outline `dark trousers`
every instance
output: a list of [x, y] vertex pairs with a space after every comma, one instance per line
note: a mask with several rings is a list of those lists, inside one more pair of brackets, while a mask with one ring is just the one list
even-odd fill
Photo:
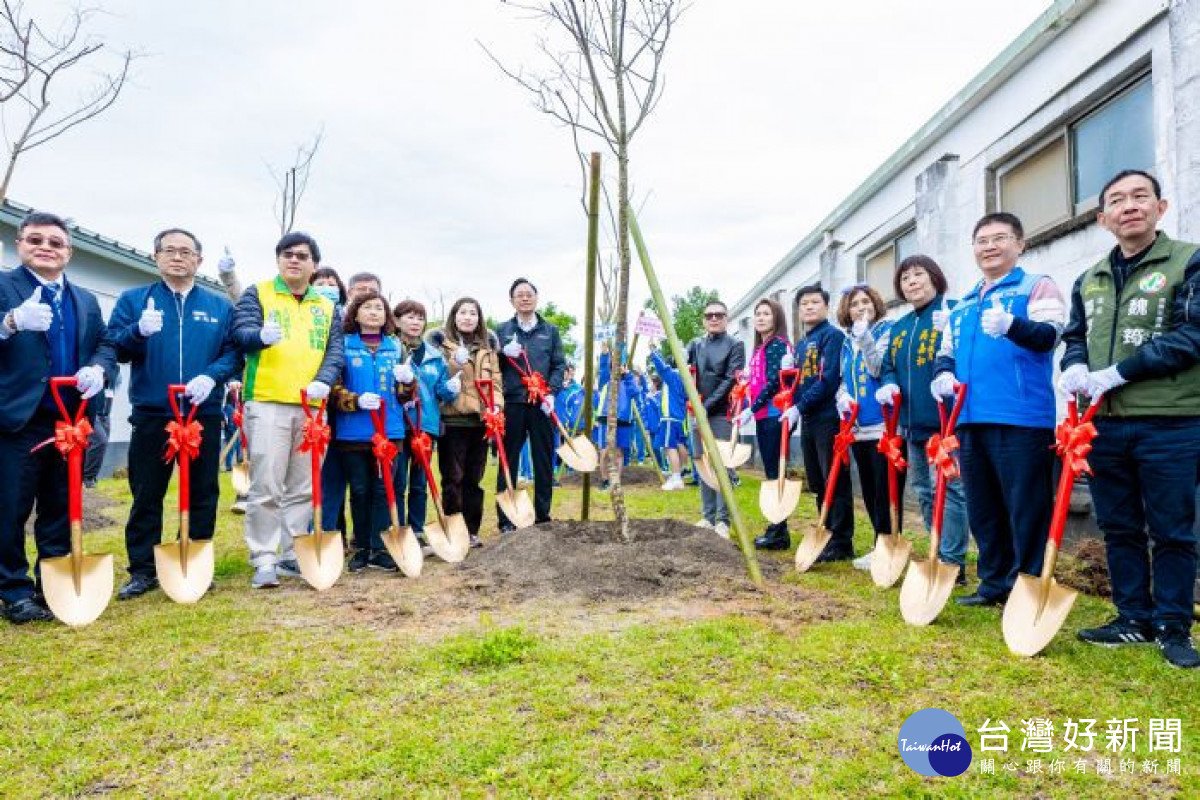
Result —
[[[340, 531], [344, 535], [346, 531], [346, 522], [345, 511], [348, 482], [344, 460], [344, 456], [349, 450], [332, 447], [327, 451], [321, 466], [320, 476], [322, 496], [321, 523], [323, 531]], [[372, 452], [367, 450], [368, 456]]]
[[471, 535], [478, 535], [483, 513], [484, 491], [481, 484], [487, 464], [488, 443], [483, 426], [459, 426], [447, 425], [439, 443], [439, 464], [443, 505], [446, 515], [461, 513]]
[[[381, 477], [379, 463], [370, 449], [342, 449], [338, 448], [339, 469], [345, 484], [349, 486], [351, 515], [355, 548], [359, 550], [384, 550], [381, 532], [391, 526], [390, 515], [386, 495], [386, 488]], [[323, 519], [331, 519], [323, 512]], [[386, 480], [393, 479], [390, 474]]]
[[[396, 461], [396, 469], [394, 484], [401, 524], [410, 526], [415, 533], [423, 533], [426, 518], [428, 486], [426, 476], [422, 467], [412, 455], [409, 440], [406, 439], [404, 446]], [[436, 448], [438, 439], [434, 438], [433, 441]]]
[[[128, 479], [133, 501], [125, 532], [130, 574], [155, 577], [156, 571], [153, 547], [161, 542], [163, 527], [163, 504], [177, 459], [165, 460], [168, 418], [135, 415], [131, 418], [132, 430], [129, 448]], [[221, 421], [219, 417], [197, 418], [202, 428], [200, 454], [190, 463], [190, 497], [189, 536], [199, 541], [213, 538], [219, 492], [218, 476], [221, 435]]]
[[28, 424], [18, 431], [0, 434], [0, 599], [11, 604], [35, 595], [34, 581], [29, 576], [25, 548], [25, 525], [36, 503], [37, 513], [34, 530], [38, 559], [67, 555], [70, 551], [70, 531], [68, 517], [67, 461], [51, 443], [31, 454], [32, 447], [53, 436], [58, 413], [40, 407]]
[[[852, 446], [851, 450], [858, 473], [863, 502], [876, 534], [891, 534], [890, 499], [888, 488], [888, 462], [885, 456], [878, 451], [879, 440], [855, 442]], [[903, 495], [905, 473], [900, 470], [897, 474], [898, 501]], [[902, 526], [902, 501], [897, 518], [898, 533]]]
[[1053, 431], [1046, 429], [987, 424], [962, 425], [957, 433], [961, 446], [959, 459], [969, 524], [978, 546], [978, 595], [993, 599], [1005, 597], [1012, 589], [1018, 572], [1040, 575], [1053, 502]]
[[[535, 486], [534, 501], [535, 523], [550, 521], [553, 487], [553, 424], [540, 407], [516, 402], [506, 404], [505, 411], [506, 422], [504, 444], [506, 454], [510, 467], [515, 468], [519, 462], [520, 453], [525, 440], [529, 439]], [[497, 505], [498, 520], [502, 528], [511, 524]], [[497, 492], [504, 489], [504, 475], [497, 474]]]
[[83, 478], [85, 482], [94, 482], [98, 479], [101, 468], [103, 464], [110, 436], [111, 426], [110, 416], [106, 413], [95, 418], [92, 424], [93, 428], [84, 460], [83, 469]]
[[[838, 431], [839, 422], [836, 416], [803, 417], [801, 427], [801, 445], [807, 483], [810, 490], [815, 493], [817, 510], [820, 514], [833, 461], [833, 441]], [[853, 508], [852, 485], [848, 469], [843, 465], [837, 480], [825, 525], [833, 534], [827, 548], [847, 552], [853, 552]]]
[[[779, 476], [779, 461], [782, 444], [782, 425], [779, 417], [768, 417], [755, 421], [756, 441], [767, 480], [776, 480]], [[765, 532], [770, 536], [781, 536], [787, 532], [787, 524], [786, 520], [782, 522], [768, 525]]]
[[1197, 560], [1194, 524], [1197, 464], [1200, 459], [1200, 418], [1121, 418], [1099, 417], [1095, 420], [1098, 433], [1088, 460], [1093, 470], [1090, 484], [1098, 525], [1104, 533], [1114, 604], [1123, 617], [1156, 625], [1191, 628]]

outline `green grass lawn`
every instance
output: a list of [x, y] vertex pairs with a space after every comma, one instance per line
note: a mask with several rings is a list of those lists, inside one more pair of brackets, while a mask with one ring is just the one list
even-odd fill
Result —
[[[1037, 659], [1011, 657], [1000, 636], [1000, 611], [949, 607], [931, 628], [909, 628], [899, 617], [896, 590], [877, 591], [867, 575], [842, 564], [799, 575], [786, 568], [768, 592], [692, 615], [666, 613], [669, 603], [591, 605], [575, 600], [505, 604], [454, 616], [455, 600], [391, 576], [345, 576], [332, 591], [318, 595], [292, 582], [275, 592], [251, 592], [239, 517], [221, 511], [215, 593], [194, 606], [176, 606], [159, 593], [110, 607], [95, 625], [75, 631], [56, 624], [0, 627], [0, 797], [110, 793], [125, 795], [601, 795], [666, 794], [807, 796], [924, 795], [1121, 796], [1200, 793], [1200, 701], [1195, 674], [1170, 669], [1153, 648], [1103, 650], [1076, 642], [1073, 631], [1107, 617], [1106, 603], [1081, 596], [1061, 636]], [[958, 716], [976, 753], [971, 769], [958, 778], [924, 778], [908, 770], [897, 753], [898, 728], [914, 710], [937, 706]], [[698, 502], [695, 489], [671, 494], [643, 488], [628, 495], [634, 516], [695, 519]], [[1120, 774], [1121, 754], [1104, 753], [1107, 719], [1139, 719], [1133, 774]], [[1087, 774], [1077, 774], [1061, 735], [1064, 721], [1098, 719]], [[1182, 752], [1148, 752], [1150, 718], [1182, 719]], [[1055, 725], [1052, 753], [1021, 752], [1022, 719], [1049, 718]], [[980, 753], [978, 728], [989, 718], [1009, 725], [1009, 753]], [[122, 530], [116, 526], [85, 534], [88, 552], [114, 552], [123, 570]], [[758, 525], [758, 481], [747, 476], [738, 492], [744, 514]], [[559, 490], [554, 514], [563, 519], [579, 509], [579, 491]], [[102, 492], [123, 504], [129, 500], [124, 483], [107, 482]], [[370, 613], [382, 590], [394, 605], [386, 616]], [[1113, 777], [1097, 776], [1095, 758], [1112, 757]], [[593, 516], [608, 517], [607, 497], [596, 494]], [[435, 563], [427, 569], [431, 587], [450, 568]], [[995, 758], [996, 775], [980, 774], [980, 756]], [[1182, 775], [1166, 775], [1168, 757], [1181, 759]], [[1067, 761], [1066, 774], [1047, 774], [1054, 759]], [[871, 536], [860, 518], [859, 550]], [[1147, 761], [1157, 761], [1157, 774], [1142, 773]]]

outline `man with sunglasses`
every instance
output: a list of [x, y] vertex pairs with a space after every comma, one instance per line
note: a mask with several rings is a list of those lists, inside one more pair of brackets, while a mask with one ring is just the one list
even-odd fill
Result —
[[178, 227], [160, 232], [153, 241], [154, 258], [162, 279], [148, 286], [127, 290], [120, 295], [109, 322], [109, 334], [117, 349], [118, 360], [131, 365], [130, 401], [132, 406], [128, 477], [133, 502], [125, 531], [130, 578], [118, 593], [118, 600], [134, 599], [158, 587], [153, 546], [160, 544], [163, 527], [163, 503], [174, 468], [174, 459], [163, 459], [168, 445], [167, 424], [175, 417], [166, 388], [173, 384], [186, 385], [186, 390], [176, 403], [185, 416], [194, 409], [202, 430], [199, 450], [190, 467], [192, 492], [190, 536], [205, 541], [213, 537], [219, 491], [218, 474], [225, 383], [240, 374], [243, 359], [231, 340], [233, 306], [225, 296], [195, 284], [195, 276], [203, 259], [201, 244], [193, 234]]
[[70, 553], [67, 461], [53, 444], [57, 424], [62, 418], [51, 390], [51, 378], [74, 376], [78, 387], [60, 392], [67, 409], [74, 416], [81, 398], [91, 399], [116, 377], [115, 356], [96, 297], [66, 279], [65, 270], [73, 252], [67, 221], [50, 213], [32, 212], [18, 226], [16, 248], [22, 266], [0, 274], [0, 520], [0, 597], [4, 602], [3, 615], [15, 624], [53, 619], [36, 585], [29, 577], [25, 549], [25, 525], [36, 501], [38, 510], [34, 532], [39, 560]]
[[307, 234], [292, 231], [281, 238], [275, 248], [279, 276], [247, 288], [234, 309], [233, 339], [246, 358], [243, 392], [245, 403], [244, 421], [251, 463], [251, 485], [245, 513], [245, 537], [255, 571], [252, 588], [278, 587], [278, 575], [300, 577], [292, 542], [294, 535], [307, 533], [311, 519], [311, 473], [308, 454], [299, 452], [305, 419], [300, 392], [306, 390], [310, 405], [315, 406], [327, 398], [343, 367], [344, 355], [340, 315], [331, 301], [311, 288], [310, 279], [322, 257], [316, 241]]
[[[703, 314], [704, 335], [688, 344], [688, 365], [696, 370], [697, 391], [701, 396], [714, 436], [718, 439], [728, 439], [732, 432], [731, 422], [728, 417], [730, 393], [736, 382], [738, 373], [745, 369], [745, 352], [742, 343], [727, 333], [728, 321], [727, 307], [722, 301], [714, 299], [705, 306]], [[700, 482], [702, 518], [696, 525], [714, 530], [725, 539], [729, 537], [729, 511], [720, 492]], [[699, 430], [692, 433], [693, 453], [702, 453]]]

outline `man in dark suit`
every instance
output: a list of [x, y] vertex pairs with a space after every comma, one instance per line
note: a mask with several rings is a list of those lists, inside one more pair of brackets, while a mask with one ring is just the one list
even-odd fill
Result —
[[50, 390], [50, 378], [75, 376], [79, 390], [63, 392], [68, 412], [76, 412], [80, 399], [95, 396], [115, 377], [116, 361], [98, 303], [92, 294], [68, 282], [64, 273], [73, 251], [66, 221], [53, 214], [32, 211], [20, 224], [15, 245], [22, 266], [0, 274], [0, 514], [0, 600], [4, 601], [3, 615], [15, 624], [53, 619], [29, 573], [24, 544], [24, 527], [37, 501], [37, 515], [34, 530], [39, 560], [70, 553], [67, 464], [54, 445], [33, 449], [55, 435], [55, 424], [61, 417]]

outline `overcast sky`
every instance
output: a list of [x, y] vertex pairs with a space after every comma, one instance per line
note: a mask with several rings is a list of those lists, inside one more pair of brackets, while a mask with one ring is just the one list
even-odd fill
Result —
[[[496, 0], [280, 1], [106, 0], [94, 27], [109, 43], [141, 51], [134, 81], [109, 112], [22, 158], [10, 190], [11, 199], [73, 217], [79, 224], [146, 250], [158, 229], [178, 225], [195, 230], [207, 249], [204, 270], [213, 274], [223, 245], [230, 246], [246, 279], [261, 279], [274, 274], [274, 187], [266, 163], [287, 164], [298, 144], [325, 129], [297, 226], [316, 235], [327, 263], [345, 274], [364, 269], [379, 272], [392, 299], [477, 296], [491, 316], [508, 316], [507, 286], [518, 274], [531, 278], [549, 299], [577, 314], [582, 310], [586, 223], [580, 203], [580, 176], [569, 133], [533, 109], [526, 94], [490, 64], [477, 39], [510, 64], [538, 66], [532, 45], [540, 26]], [[695, 0], [668, 44], [664, 99], [633, 143], [631, 173], [645, 204], [641, 224], [667, 293], [681, 293], [693, 284], [716, 288], [727, 301], [735, 300], [1048, 5], [1045, 0], [860, 0], [836, 3], [789, 0]], [[638, 306], [647, 294], [635, 260], [632, 301]], [[57, 0], [39, 0], [29, 8], [66, 7]]]

